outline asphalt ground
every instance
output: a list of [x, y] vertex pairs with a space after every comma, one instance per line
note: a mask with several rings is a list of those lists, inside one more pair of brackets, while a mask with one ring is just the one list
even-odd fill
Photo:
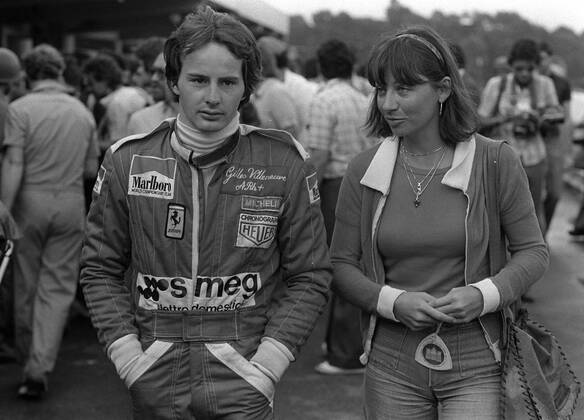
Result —
[[[50, 380], [49, 392], [42, 401], [30, 402], [19, 400], [15, 396], [20, 377], [19, 365], [13, 364], [0, 364], [0, 420], [122, 420], [131, 418], [129, 396], [97, 341], [95, 333], [87, 318], [79, 316], [72, 319], [64, 337], [58, 362]], [[533, 287], [531, 294], [534, 300], [528, 307], [533, 316], [556, 334], [578, 377], [584, 380], [584, 279], [584, 243], [572, 242], [567, 233], [576, 214], [580, 198], [577, 193], [567, 191], [561, 200], [547, 238], [551, 249], [551, 265], [545, 277]], [[313, 367], [322, 360], [321, 344], [324, 336], [326, 317], [322, 316], [298, 359], [291, 367], [278, 387], [275, 402], [275, 415], [277, 419], [334, 420], [362, 419], [361, 396], [362, 377], [358, 376], [323, 376], [314, 372]], [[580, 398], [573, 420], [584, 419], [584, 398]]]

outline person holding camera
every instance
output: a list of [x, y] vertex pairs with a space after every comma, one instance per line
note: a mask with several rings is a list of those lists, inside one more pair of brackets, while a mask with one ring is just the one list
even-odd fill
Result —
[[546, 223], [543, 208], [543, 194], [545, 190], [546, 164], [546, 149], [541, 131], [550, 125], [561, 123], [564, 119], [564, 115], [559, 105], [552, 79], [536, 72], [540, 57], [537, 43], [530, 39], [520, 39], [513, 44], [508, 59], [512, 71], [506, 75], [496, 76], [488, 81], [483, 91], [478, 111], [483, 128], [490, 128], [489, 135], [495, 138], [507, 140], [520, 157], [528, 178], [529, 186], [542, 232], [546, 232]]

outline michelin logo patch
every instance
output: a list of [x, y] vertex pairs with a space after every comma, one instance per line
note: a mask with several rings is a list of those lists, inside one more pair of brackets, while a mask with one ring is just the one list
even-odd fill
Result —
[[260, 215], [243, 213], [239, 215], [238, 235], [237, 233], [236, 247], [253, 248], [268, 248], [273, 241], [276, 235], [278, 220], [278, 216], [264, 215]]
[[318, 190], [317, 174], [315, 173], [305, 178], [307, 179], [306, 180], [309, 197], [310, 203], [313, 204], [319, 201], [320, 197], [319, 188]]
[[241, 207], [242, 210], [251, 211], [266, 211], [279, 212], [282, 200], [281, 197], [273, 197], [253, 196], [246, 195], [242, 196]]
[[174, 198], [174, 194], [176, 170], [176, 160], [173, 158], [164, 159], [151, 156], [134, 155], [131, 162], [128, 190], [128, 195], [140, 196], [170, 200]]
[[103, 183], [107, 170], [101, 165], [97, 175], [93, 190], [96, 194], [100, 194]]
[[255, 306], [255, 296], [262, 287], [260, 274], [256, 272], [251, 272], [220, 276], [198, 276], [194, 279], [183, 277], [164, 277], [138, 273], [136, 281], [137, 289], [140, 295], [138, 305], [142, 308], [149, 310], [176, 311], [202, 310], [207, 311], [231, 311], [250, 306]]
[[184, 235], [185, 217], [185, 207], [181, 205], [175, 204], [169, 204], [168, 206], [166, 222], [165, 235], [166, 237], [174, 239], [182, 239]]

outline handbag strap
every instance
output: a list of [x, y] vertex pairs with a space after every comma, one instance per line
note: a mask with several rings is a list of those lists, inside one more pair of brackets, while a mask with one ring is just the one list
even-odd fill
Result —
[[[488, 246], [490, 274], [492, 276], [496, 275], [505, 265], [507, 260], [507, 252], [505, 240], [500, 218], [499, 186], [498, 165], [502, 146], [505, 141], [501, 141], [488, 139], [483, 136], [478, 136], [483, 139], [486, 150], [484, 154], [486, 160], [484, 166], [484, 179], [485, 197], [488, 220], [489, 242]], [[506, 348], [509, 325], [517, 319], [520, 308], [520, 300], [514, 303], [509, 307], [505, 307], [501, 312], [503, 334], [502, 335], [502, 348]]]
[[500, 220], [500, 209], [498, 193], [498, 164], [501, 147], [504, 141], [491, 140], [481, 136], [485, 140], [486, 150], [485, 175], [484, 179], [486, 196], [485, 196], [489, 230], [489, 244], [488, 248], [489, 254], [490, 275], [494, 276], [506, 264], [506, 254]]

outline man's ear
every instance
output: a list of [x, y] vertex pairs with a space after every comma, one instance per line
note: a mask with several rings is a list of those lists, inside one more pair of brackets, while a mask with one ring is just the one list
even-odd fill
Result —
[[178, 96], [180, 96], [179, 90], [176, 83], [168, 83], [169, 87], [174, 94]]

